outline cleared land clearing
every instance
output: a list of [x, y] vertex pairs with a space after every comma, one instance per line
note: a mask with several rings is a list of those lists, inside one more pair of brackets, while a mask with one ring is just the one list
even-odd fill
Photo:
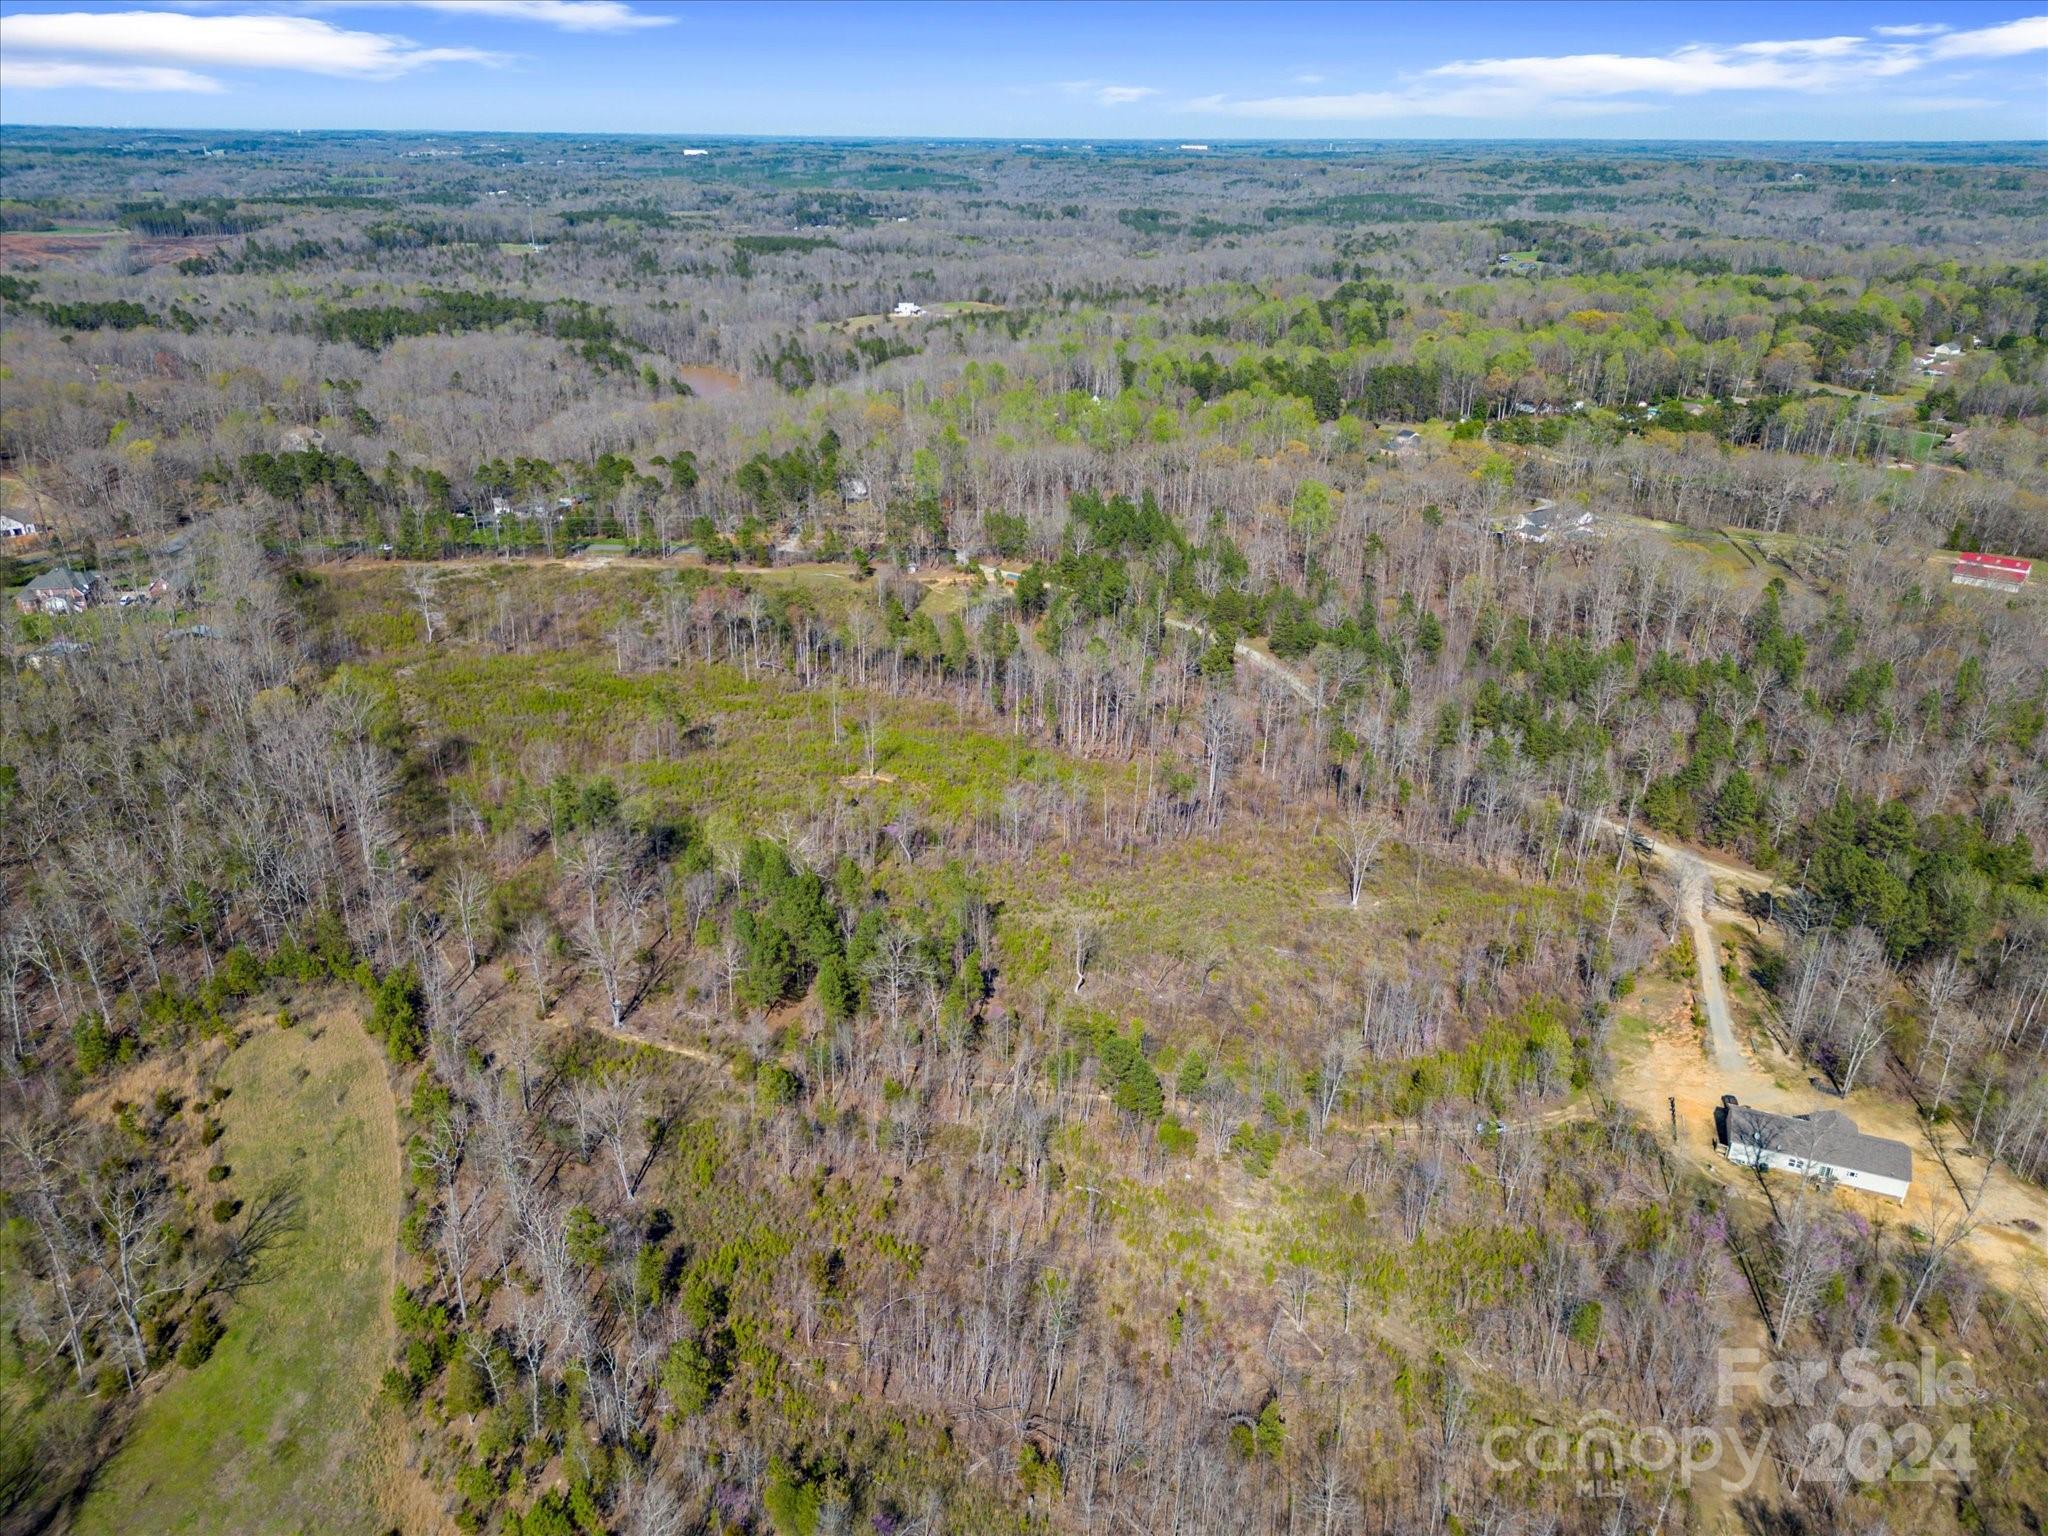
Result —
[[1310, 978], [1336, 976], [1360, 983], [1377, 972], [1428, 972], [1467, 935], [1522, 922], [1542, 929], [1556, 920], [1567, 903], [1543, 888], [1392, 847], [1369, 880], [1360, 909], [1347, 906], [1342, 872], [1322, 830], [1299, 824], [1250, 837], [1235, 833], [1199, 834], [1154, 849], [1136, 869], [1115, 857], [1045, 850], [1005, 870], [996, 885], [1007, 913], [1003, 960], [1011, 985], [1049, 976], [1071, 981], [1071, 936], [1077, 921], [1093, 930], [1097, 941], [1086, 1005], [1136, 1016], [1181, 1042], [1250, 1047], [1296, 1017], [1315, 1017], [1316, 1000]]
[[1686, 561], [1719, 579], [1759, 589], [1775, 574], [1792, 575], [1791, 571], [1776, 569], [1776, 555], [1764, 555], [1753, 535], [1745, 534], [1740, 542], [1727, 531], [1716, 527], [1697, 527], [1629, 514], [1604, 514], [1602, 518], [1617, 530], [1653, 537]]
[[76, 1523], [80, 1533], [287, 1532], [340, 1536], [389, 1528], [377, 1515], [375, 1400], [391, 1334], [389, 1307], [399, 1178], [394, 1112], [376, 1047], [350, 1012], [334, 1011], [289, 1031], [265, 1026], [223, 1063], [219, 1080], [233, 1090], [221, 1109], [226, 1131], [216, 1150], [233, 1171], [225, 1188], [251, 1206], [269, 1189], [288, 1186], [296, 1196], [298, 1226], [284, 1237], [225, 1314], [226, 1335], [206, 1364], [171, 1381], [142, 1411], [128, 1439], [100, 1476]]
[[705, 397], [713, 397], [740, 393], [746, 388], [745, 381], [733, 370], [705, 364], [690, 364], [671, 369], [672, 375], [688, 385], [694, 394]]
[[[1727, 1161], [1715, 1146], [1714, 1109], [1729, 1092], [1746, 1104], [1780, 1114], [1803, 1114], [1826, 1108], [1842, 1108], [1864, 1132], [1904, 1142], [1914, 1153], [1913, 1181], [1905, 1206], [1873, 1194], [1837, 1188], [1835, 1198], [1867, 1220], [1891, 1224], [1902, 1220], [1924, 1231], [1975, 1194], [1985, 1176], [1983, 1162], [1954, 1146], [1955, 1129], [1923, 1123], [1909, 1099], [1898, 1096], [1904, 1082], [1894, 1071], [1868, 1073], [1872, 1086], [1859, 1086], [1843, 1101], [1819, 1085], [1821, 1074], [1786, 1057], [1748, 1018], [1737, 1017], [1744, 1066], [1734, 1073], [1717, 1067], [1692, 1024], [1686, 990], [1651, 985], [1640, 993], [1627, 1021], [1634, 1039], [1621, 1046], [1624, 1062], [1615, 1082], [1618, 1097], [1638, 1110], [1658, 1135], [1669, 1135], [1674, 1099], [1680, 1150], [1719, 1184], [1754, 1195], [1756, 1178]], [[2029, 1290], [2048, 1272], [2048, 1252], [2039, 1233], [2048, 1232], [2048, 1194], [1995, 1170], [1965, 1250], [1999, 1284]], [[1712, 933], [1720, 958], [1740, 954], [1742, 935], [1734, 925], [1716, 923]], [[1735, 1001], [1740, 1008], [1746, 986], [1738, 984]]]
[[465, 656], [450, 648], [401, 665], [364, 669], [363, 677], [394, 689], [402, 708], [434, 738], [462, 740], [468, 768], [450, 782], [492, 813], [542, 789], [553, 774], [570, 766], [613, 775], [627, 796], [644, 792], [669, 805], [706, 813], [718, 808], [764, 818], [809, 806], [822, 786], [866, 770], [863, 723], [872, 712], [877, 726], [876, 780], [891, 806], [906, 799], [942, 822], [995, 809], [1012, 783], [1046, 784], [1073, 776], [1093, 782], [1127, 771], [1074, 760], [996, 729], [974, 726], [947, 702], [847, 691], [841, 700], [838, 739], [834, 740], [830, 696], [796, 691], [721, 663], [620, 676], [608, 662], [556, 653], [528, 656]]
[[998, 312], [1003, 306], [981, 301], [938, 301], [924, 306], [925, 313], [917, 316], [898, 316], [887, 314], [874, 314], [851, 317], [839, 323], [840, 328], [847, 331], [868, 330], [886, 326], [902, 329], [932, 320], [940, 320], [968, 314]]
[[8, 232], [0, 235], [0, 266], [76, 265], [96, 259], [112, 245], [125, 246], [131, 259], [146, 267], [162, 266], [194, 256], [210, 255], [223, 244], [220, 236], [149, 237], [122, 229], [64, 229], [44, 232]]
[[[571, 624], [573, 629], [551, 628], [547, 637], [553, 649], [605, 648], [611, 628], [622, 614], [650, 610], [679, 581], [689, 596], [702, 589], [757, 590], [768, 600], [802, 599], [831, 622], [842, 622], [853, 607], [874, 602], [875, 578], [859, 578], [852, 563], [804, 561], [778, 567], [712, 565], [694, 551], [661, 557], [584, 551], [553, 556], [478, 554], [471, 558], [419, 563], [365, 557], [324, 567], [336, 620], [349, 638], [368, 652], [386, 653], [416, 647], [423, 638], [412, 598], [401, 587], [405, 572], [426, 568], [440, 584], [439, 597], [452, 621], [472, 631], [488, 628], [490, 614], [501, 596], [525, 615], [548, 615], [552, 625]], [[922, 607], [936, 619], [966, 609], [984, 593], [979, 574], [942, 563], [924, 567], [911, 576], [925, 591]]]

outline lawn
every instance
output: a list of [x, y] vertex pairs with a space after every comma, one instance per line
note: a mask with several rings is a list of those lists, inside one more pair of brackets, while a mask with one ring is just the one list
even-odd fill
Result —
[[400, 1200], [393, 1109], [373, 1043], [350, 1014], [336, 1011], [290, 1031], [265, 1025], [223, 1064], [220, 1080], [233, 1090], [221, 1109], [226, 1131], [216, 1150], [234, 1171], [225, 1188], [251, 1206], [268, 1188], [291, 1187], [298, 1198], [298, 1223], [226, 1313], [227, 1334], [205, 1365], [175, 1377], [143, 1409], [126, 1441], [101, 1473], [76, 1522], [80, 1533], [344, 1533], [386, 1530], [376, 1513], [372, 1421], [378, 1381], [389, 1349], [390, 1261]]
[[970, 314], [995, 312], [1001, 309], [1000, 305], [981, 301], [964, 300], [960, 301], [935, 301], [925, 305], [925, 316], [899, 317], [887, 314], [870, 314], [851, 317], [839, 323], [841, 329], [852, 331], [875, 329], [886, 325], [901, 328], [915, 325], [921, 320], [940, 320]]

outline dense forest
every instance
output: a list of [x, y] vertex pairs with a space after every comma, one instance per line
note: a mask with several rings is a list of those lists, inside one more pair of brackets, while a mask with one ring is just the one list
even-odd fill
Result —
[[[0, 1530], [283, 1529], [637, 1536], [987, 1532], [2026, 1532], [2048, 1514], [2048, 637], [2036, 579], [1956, 581], [1959, 554], [2048, 559], [2048, 159], [2028, 148], [970, 145], [454, 135], [113, 133], [7, 127], [0, 158], [0, 649]], [[1737, 1165], [1713, 1150], [1723, 1093], [1798, 1113], [1832, 1108], [1913, 1150], [1906, 1202]], [[1837, 1377], [1791, 1401], [1720, 1392], [1740, 1349], [1761, 1360], [1958, 1364], [1967, 1392], [1870, 1406]], [[1643, 1455], [1641, 1425], [1754, 1450], [1743, 1480]], [[1502, 1458], [1550, 1434], [1569, 1455]]]

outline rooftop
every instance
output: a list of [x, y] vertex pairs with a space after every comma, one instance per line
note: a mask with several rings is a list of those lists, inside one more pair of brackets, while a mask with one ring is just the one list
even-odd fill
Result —
[[1910, 1181], [1912, 1175], [1912, 1152], [1904, 1143], [1862, 1133], [1845, 1113], [1830, 1108], [1799, 1116], [1779, 1115], [1738, 1104], [1727, 1109], [1727, 1139], [1731, 1149], [1741, 1146], [1782, 1153], [1825, 1165]]
[[29, 582], [24, 590], [30, 592], [58, 592], [83, 591], [102, 580], [96, 572], [81, 572], [60, 564], [42, 573]]

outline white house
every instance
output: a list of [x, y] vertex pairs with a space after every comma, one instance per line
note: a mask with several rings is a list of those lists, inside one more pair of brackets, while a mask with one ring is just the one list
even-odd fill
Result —
[[1799, 1116], [1781, 1116], [1741, 1105], [1728, 1095], [1719, 1113], [1722, 1144], [1729, 1159], [1741, 1166], [1781, 1170], [1905, 1201], [1912, 1179], [1912, 1153], [1904, 1143], [1861, 1133], [1847, 1115], [1831, 1108]]
[[1600, 537], [1603, 532], [1594, 513], [1582, 508], [1565, 508], [1552, 505], [1540, 505], [1508, 518], [1498, 525], [1496, 531], [1504, 537], [1527, 543], [1544, 543], [1582, 540]]
[[0, 539], [9, 539], [34, 536], [38, 529], [35, 524], [23, 522], [10, 517], [0, 516]]
[[927, 313], [923, 307], [911, 301], [905, 300], [896, 303], [890, 312], [892, 317], [903, 318], [911, 318], [922, 317]]

